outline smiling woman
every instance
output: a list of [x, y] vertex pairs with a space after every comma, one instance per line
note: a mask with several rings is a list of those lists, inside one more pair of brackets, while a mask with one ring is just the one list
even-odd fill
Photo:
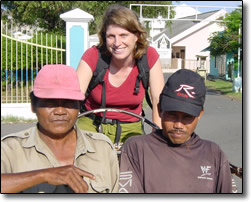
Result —
[[133, 53], [135, 46], [136, 43], [138, 39], [137, 35], [134, 34], [128, 31], [122, 27], [115, 25], [110, 25], [107, 27], [106, 38], [107, 50], [113, 55], [111, 63], [115, 62], [116, 64], [116, 60], [121, 60], [121, 59], [125, 60], [125, 59], [129, 61], [124, 63], [131, 63], [134, 57]]
[[[154, 123], [160, 126], [160, 118], [158, 114], [157, 106], [160, 93], [164, 85], [164, 80], [158, 53], [154, 48], [148, 46], [147, 35], [136, 14], [131, 10], [120, 5], [113, 5], [107, 9], [104, 15], [100, 30], [98, 33], [99, 38], [99, 42], [98, 46], [93, 46], [84, 53], [77, 69], [77, 72], [80, 83], [81, 91], [88, 94], [83, 105], [83, 111], [87, 111], [103, 107], [116, 108], [132, 112], [141, 115], [142, 111], [142, 104], [146, 90], [149, 85], [153, 109], [152, 112], [152, 119]], [[142, 123], [136, 118], [122, 113], [106, 112], [106, 113], [85, 117], [81, 117], [78, 121], [78, 126], [82, 129], [89, 130], [95, 132], [102, 132], [108, 136], [114, 143], [124, 142], [127, 138], [133, 135], [140, 135], [143, 133], [142, 128]], [[149, 76], [145, 76], [145, 80], [147, 84], [143, 86], [143, 75], [137, 62], [143, 58], [145, 59], [144, 66]], [[91, 88], [96, 77], [101, 77], [100, 82], [93, 88]], [[96, 71], [100, 65], [105, 72], [103, 75]], [[101, 61], [105, 61], [105, 65]]]

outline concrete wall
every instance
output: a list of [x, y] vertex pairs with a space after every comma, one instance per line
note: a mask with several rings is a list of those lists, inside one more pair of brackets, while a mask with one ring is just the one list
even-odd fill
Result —
[[31, 110], [31, 104], [29, 103], [21, 103], [15, 104], [17, 103], [12, 103], [10, 104], [1, 104], [1, 118], [10, 116], [17, 117], [21, 119], [36, 119], [36, 114], [34, 114]]

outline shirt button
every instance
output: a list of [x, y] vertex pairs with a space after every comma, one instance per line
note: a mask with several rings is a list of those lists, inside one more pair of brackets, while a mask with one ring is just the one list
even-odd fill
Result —
[[29, 136], [29, 133], [27, 132], [23, 135], [28, 136]]

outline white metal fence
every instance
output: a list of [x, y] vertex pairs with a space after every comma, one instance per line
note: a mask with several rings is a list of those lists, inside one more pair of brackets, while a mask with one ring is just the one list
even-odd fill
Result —
[[15, 25], [11, 23], [1, 21], [1, 103], [25, 103], [30, 102], [29, 97], [29, 92], [33, 89], [33, 85], [34, 79], [40, 69], [46, 64], [65, 64], [65, 37], [45, 33], [41, 31], [39, 32], [37, 31], [33, 32], [31, 28], [27, 27], [26, 28]]
[[193, 71], [196, 71], [198, 69], [203, 69], [209, 72], [210, 66], [210, 61], [208, 60], [200, 60], [185, 59], [177, 58], [172, 58], [171, 61], [171, 66], [168, 68], [173, 69], [189, 69]]

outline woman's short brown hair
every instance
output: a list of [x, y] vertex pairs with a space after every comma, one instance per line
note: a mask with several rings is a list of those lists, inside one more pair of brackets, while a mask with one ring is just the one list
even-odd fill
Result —
[[107, 49], [106, 46], [106, 35], [107, 27], [110, 25], [117, 25], [122, 27], [132, 33], [137, 35], [138, 39], [135, 46], [133, 56], [134, 54], [134, 58], [139, 58], [143, 56], [143, 55], [146, 51], [148, 44], [147, 37], [147, 33], [139, 21], [139, 20], [136, 14], [131, 10], [123, 6], [116, 4], [111, 6], [106, 10], [106, 11], [103, 17], [103, 20], [101, 28], [99, 32], [98, 31], [99, 42], [98, 47], [100, 47], [106, 53], [110, 54]]

